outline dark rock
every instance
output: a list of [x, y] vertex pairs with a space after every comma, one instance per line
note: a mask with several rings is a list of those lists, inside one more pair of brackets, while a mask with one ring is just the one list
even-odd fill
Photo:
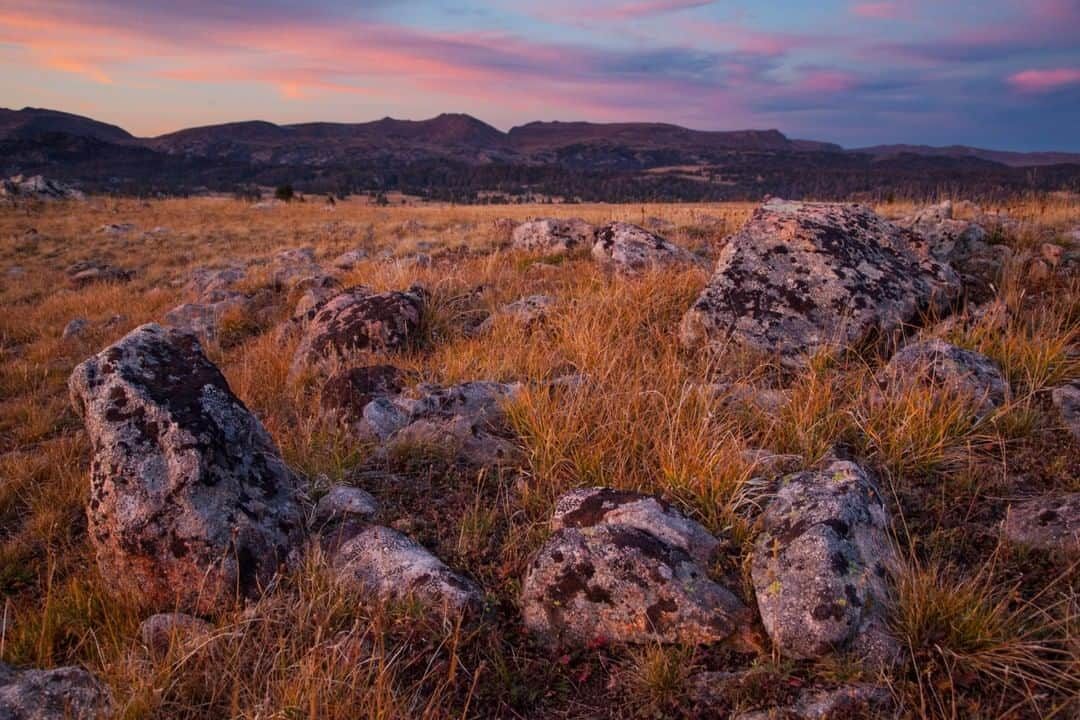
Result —
[[89, 534], [96, 551], [99, 567], [109, 586], [146, 607], [208, 611], [230, 602], [238, 591], [252, 594], [268, 583], [302, 540], [303, 518], [296, 478], [285, 464], [267, 431], [233, 394], [221, 373], [204, 355], [195, 336], [149, 324], [137, 328], [114, 345], [77, 366], [69, 381], [72, 404], [83, 418], [94, 450], [88, 511]]
[[377, 397], [397, 394], [403, 389], [405, 380], [404, 374], [395, 367], [388, 365], [372, 365], [352, 368], [334, 373], [324, 384], [320, 395], [322, 408], [326, 411], [340, 413], [346, 420], [355, 421], [362, 418], [364, 407]]
[[109, 688], [88, 672], [78, 667], [64, 667], [47, 670], [17, 670], [0, 662], [0, 720], [97, 720], [111, 717], [115, 707]]

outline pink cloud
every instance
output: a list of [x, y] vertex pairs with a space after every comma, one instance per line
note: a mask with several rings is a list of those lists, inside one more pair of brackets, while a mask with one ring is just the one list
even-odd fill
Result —
[[851, 11], [856, 15], [866, 18], [875, 19], [895, 19], [901, 16], [900, 8], [895, 2], [865, 2], [856, 4], [851, 7]]
[[1020, 91], [1029, 92], [1046, 92], [1070, 85], [1080, 84], [1080, 68], [1054, 68], [1052, 69], [1034, 69], [1017, 72], [1008, 78], [1008, 83]]
[[628, 3], [612, 8], [605, 13], [613, 17], [624, 18], [631, 18], [651, 16], [711, 5], [715, 0], [640, 0], [642, 1]]

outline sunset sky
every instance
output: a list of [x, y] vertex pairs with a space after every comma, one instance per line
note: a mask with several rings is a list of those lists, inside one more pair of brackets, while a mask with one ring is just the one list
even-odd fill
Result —
[[850, 147], [885, 142], [976, 145], [1017, 150], [1080, 150], [1080, 0], [1019, 0], [871, 2], [709, 2], [705, 0], [448, 0], [371, 0], [364, 2], [253, 0], [193, 0], [159, 3], [125, 0], [0, 0], [0, 107], [39, 106], [75, 112], [120, 125], [141, 136], [197, 125], [256, 118], [281, 123], [317, 120], [364, 121], [387, 116], [418, 119], [444, 112], [467, 112], [503, 129], [529, 120], [666, 121], [703, 129], [777, 128], [792, 136], [834, 141]]

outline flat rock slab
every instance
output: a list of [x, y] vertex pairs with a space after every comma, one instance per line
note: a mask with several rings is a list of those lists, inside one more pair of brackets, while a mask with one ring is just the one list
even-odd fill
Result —
[[591, 253], [594, 259], [603, 266], [609, 267], [622, 274], [633, 275], [646, 271], [682, 265], [687, 266], [696, 263], [696, 258], [690, 252], [643, 228], [629, 223], [615, 222], [598, 229]]
[[112, 716], [115, 707], [109, 688], [88, 672], [78, 667], [64, 667], [47, 670], [28, 669], [18, 670], [0, 662], [0, 720], [103, 720]]
[[1038, 549], [1061, 552], [1070, 556], [1080, 555], [1080, 493], [1068, 493], [1034, 498], [1012, 505], [1002, 527], [1005, 537], [1013, 543]]
[[271, 580], [302, 539], [304, 520], [297, 483], [265, 428], [232, 392], [220, 371], [206, 358], [195, 336], [151, 324], [139, 327], [112, 346], [77, 366], [68, 382], [72, 404], [83, 419], [94, 450], [88, 511], [89, 533], [102, 574], [110, 587], [147, 607], [207, 611], [231, 602], [237, 592], [254, 593]]
[[921, 257], [912, 249], [913, 234], [892, 225], [861, 205], [770, 201], [757, 209], [747, 224], [726, 243], [720, 254], [713, 277], [681, 322], [680, 339], [687, 347], [731, 345], [777, 356], [787, 366], [801, 367], [818, 351], [894, 339], [906, 324], [918, 321], [921, 312], [933, 309], [944, 315], [960, 293], [960, 281], [954, 270], [930, 257]]
[[785, 656], [802, 659], [817, 658], [836, 652], [851, 652], [874, 666], [892, 662], [899, 647], [888, 632], [884, 612], [889, 595], [888, 576], [896, 563], [888, 535], [888, 522], [880, 493], [860, 467], [847, 461], [837, 461], [820, 471], [808, 471], [783, 478], [780, 489], [763, 514], [764, 530], [755, 544], [751, 575], [763, 623], [771, 639]]

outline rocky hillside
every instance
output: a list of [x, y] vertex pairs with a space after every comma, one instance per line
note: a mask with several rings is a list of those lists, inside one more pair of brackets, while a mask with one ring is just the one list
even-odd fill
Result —
[[892, 146], [850, 152], [830, 143], [790, 139], [777, 130], [710, 132], [654, 123], [534, 122], [503, 132], [467, 115], [442, 115], [425, 121], [382, 120], [366, 123], [312, 123], [284, 125], [252, 121], [188, 129], [153, 138], [135, 138], [118, 128], [64, 113], [30, 108], [0, 111], [0, 175], [43, 175], [77, 183], [87, 190], [140, 194], [238, 190], [244, 186], [292, 184], [302, 191], [339, 194], [399, 191], [431, 199], [469, 202], [539, 198], [617, 201], [758, 199], [764, 196], [885, 199], [891, 197], [925, 198], [952, 193], [991, 199], [1013, 197], [1034, 190], [1075, 190], [1080, 187], [1080, 166], [1076, 156], [1064, 153], [1029, 155], [969, 149]]

